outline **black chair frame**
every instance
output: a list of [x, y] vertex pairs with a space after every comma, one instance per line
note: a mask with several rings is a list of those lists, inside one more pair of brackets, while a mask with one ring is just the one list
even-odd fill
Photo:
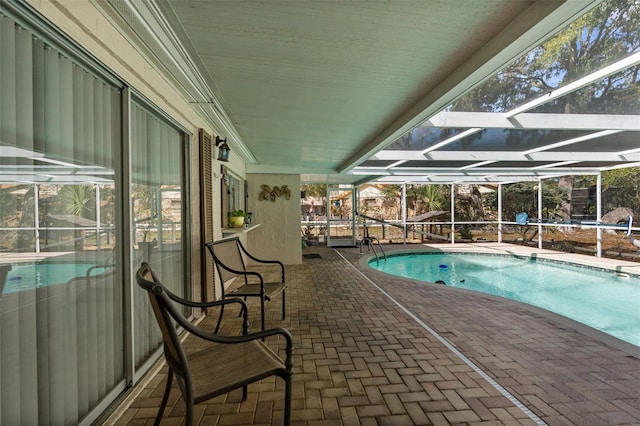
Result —
[[[265, 301], [270, 301], [272, 297], [280, 293], [282, 294], [282, 320], [286, 318], [286, 281], [284, 264], [280, 261], [260, 259], [250, 253], [244, 246], [238, 237], [234, 237], [204, 244], [212, 256], [220, 280], [222, 293], [220, 299], [241, 298], [245, 300], [249, 297], [260, 297], [261, 330], [265, 330]], [[280, 282], [266, 282], [260, 273], [247, 269], [244, 256], [259, 264], [271, 264], [280, 268]], [[225, 289], [225, 283], [234, 278], [241, 278], [242, 284], [229, 293]], [[222, 307], [216, 331], [217, 333], [224, 312]]]
[[[232, 299], [207, 302], [197, 302], [186, 300], [174, 294], [161, 284], [147, 263], [143, 263], [136, 273], [137, 284], [146, 291], [163, 336], [164, 354], [168, 367], [168, 375], [163, 397], [154, 424], [159, 424], [165, 410], [174, 376], [177, 380], [186, 408], [185, 425], [193, 425], [194, 405], [242, 387], [242, 399], [246, 401], [248, 385], [264, 378], [275, 375], [280, 377], [285, 381], [284, 424], [289, 426], [291, 419], [291, 402], [293, 367], [293, 350], [292, 337], [287, 329], [277, 328], [252, 333], [248, 333], [248, 317], [246, 303], [240, 299]], [[229, 336], [208, 332], [189, 322], [173, 303], [189, 307], [204, 309], [235, 303], [240, 304], [243, 316], [242, 325], [242, 334], [238, 336]], [[186, 354], [175, 324], [199, 338], [212, 343], [211, 348], [201, 350], [194, 354]], [[193, 378], [191, 366], [192, 362], [205, 369], [217, 372], [218, 376], [210, 378], [211, 384], [206, 384], [206, 392], [196, 395], [193, 388], [197, 378]], [[286, 340], [286, 357], [284, 361], [263, 343], [264, 338], [278, 335]], [[236, 370], [228, 366], [232, 364], [240, 367]], [[216, 378], [223, 384], [217, 386]]]

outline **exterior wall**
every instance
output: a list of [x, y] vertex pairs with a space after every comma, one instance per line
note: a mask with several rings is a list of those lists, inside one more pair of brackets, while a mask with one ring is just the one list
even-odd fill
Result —
[[[248, 248], [258, 257], [269, 259], [277, 259], [289, 265], [302, 263], [302, 255], [300, 225], [300, 177], [295, 175], [257, 174], [247, 174], [248, 187], [247, 202], [248, 211], [253, 212], [254, 222], [260, 223], [260, 227], [248, 233], [247, 238]], [[261, 185], [266, 185], [270, 187], [287, 185], [291, 192], [291, 196], [288, 201], [283, 197], [277, 197], [275, 201], [259, 201], [258, 196], [262, 192]]]
[[[136, 93], [148, 100], [190, 134], [188, 145], [188, 175], [184, 197], [184, 211], [190, 215], [184, 218], [190, 225], [191, 235], [187, 237], [190, 252], [183, 254], [189, 257], [185, 268], [189, 268], [193, 298], [201, 299], [202, 255], [204, 247], [200, 231], [200, 196], [201, 188], [199, 174], [199, 144], [198, 131], [201, 127], [215, 138], [216, 134], [208, 125], [206, 120], [192, 107], [163, 75], [154, 62], [146, 57], [101, 11], [97, 2], [70, 0], [25, 0], [40, 14], [92, 55]], [[294, 175], [255, 175], [250, 177], [247, 196], [248, 210], [254, 212], [256, 219], [262, 226], [242, 237], [252, 251], [261, 257], [270, 258], [276, 257], [287, 264], [301, 264], [299, 177]], [[144, 373], [144, 367], [139, 369], [123, 359], [124, 369], [115, 379], [117, 387], [108, 389], [106, 395], [100, 395], [100, 404], [89, 407], [89, 422], [99, 415], [103, 406], [113, 401], [129, 382], [131, 374]], [[213, 169], [214, 239], [222, 238], [221, 225], [221, 163], [215, 160], [218, 149], [214, 149]], [[257, 200], [261, 184], [288, 186], [291, 192], [290, 200], [280, 197], [274, 202]], [[232, 144], [230, 161], [223, 164], [242, 180], [247, 178], [244, 160], [235, 153]], [[121, 331], [126, 335], [133, 326], [126, 318], [118, 318], [117, 326], [124, 324]], [[170, 260], [176, 263], [172, 270], [180, 270], [184, 259], [182, 251]], [[70, 383], [65, 390], [73, 394], [80, 388]], [[127, 337], [127, 345], [132, 348], [136, 346]], [[193, 310], [195, 315], [201, 316], [200, 310]], [[129, 353], [126, 358], [138, 355]], [[123, 222], [122, 227], [126, 230], [127, 224]], [[124, 283], [113, 283], [118, 287]]]
[[[180, 95], [161, 74], [154, 64], [147, 60], [133, 44], [90, 1], [62, 0], [55, 2], [48, 0], [27, 0], [34, 8], [109, 68], [122, 79], [154, 103], [191, 133], [189, 165], [190, 169], [189, 184], [189, 196], [191, 203], [189, 219], [192, 233], [190, 244], [191, 275], [195, 298], [200, 297], [201, 267], [200, 254], [204, 243], [200, 237], [200, 198], [198, 129], [203, 128], [215, 138], [215, 134], [198, 113]], [[215, 211], [214, 218], [214, 234], [217, 239], [222, 238], [219, 208], [221, 203], [220, 186], [220, 162], [216, 161], [217, 149], [215, 149], [213, 162], [214, 180], [213, 187], [214, 191], [213, 198]], [[229, 163], [224, 164], [242, 177], [246, 171], [244, 163], [232, 150]]]

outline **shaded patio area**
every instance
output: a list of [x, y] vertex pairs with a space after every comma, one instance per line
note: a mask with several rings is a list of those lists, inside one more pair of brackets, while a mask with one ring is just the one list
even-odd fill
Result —
[[[292, 424], [304, 425], [551, 424], [637, 424], [640, 420], [640, 348], [620, 342], [594, 330], [545, 311], [495, 297], [439, 285], [432, 285], [388, 276], [364, 266], [362, 260], [371, 253], [360, 254], [357, 248], [332, 248], [313, 246], [305, 248], [303, 265], [287, 266], [287, 319], [280, 321], [280, 299], [267, 303], [267, 327], [287, 327], [295, 338], [295, 364]], [[282, 424], [283, 382], [274, 378], [249, 386], [248, 401], [240, 402], [240, 390], [196, 406], [196, 417], [201, 425], [259, 425]], [[151, 424], [161, 399], [167, 367], [159, 366], [159, 374], [141, 384], [129, 406], [123, 406], [122, 416], [109, 422], [124, 425]], [[175, 387], [162, 424], [181, 424], [185, 408], [179, 400], [179, 391]], [[239, 324], [237, 316], [232, 312], [227, 315], [222, 332], [228, 332]], [[258, 302], [249, 300], [254, 331], [259, 326]], [[518, 246], [491, 244], [483, 247], [489, 250], [521, 250]], [[424, 248], [424, 246], [385, 245], [385, 251]], [[215, 323], [213, 314], [200, 324], [212, 330]], [[640, 265], [619, 261], [610, 261], [638, 270]], [[581, 256], [590, 262], [607, 260]], [[276, 351], [282, 342], [272, 341]]]

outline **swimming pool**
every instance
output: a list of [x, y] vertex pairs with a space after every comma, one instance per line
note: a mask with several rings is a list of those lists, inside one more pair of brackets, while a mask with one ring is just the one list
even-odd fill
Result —
[[[96, 265], [92, 263], [41, 263], [32, 262], [28, 263], [17, 263], [13, 265], [7, 276], [5, 285], [2, 294], [22, 291], [65, 283], [76, 277], [84, 277], [89, 269]], [[109, 268], [98, 267], [91, 270], [91, 275], [96, 275], [106, 271]]]
[[446, 285], [478, 291], [507, 298], [543, 308], [575, 320], [640, 347], [640, 277], [636, 276], [560, 262], [503, 255], [491, 255], [464, 253], [426, 253], [407, 253], [388, 257], [387, 262], [369, 262], [371, 267], [390, 274], [428, 282], [443, 281]]

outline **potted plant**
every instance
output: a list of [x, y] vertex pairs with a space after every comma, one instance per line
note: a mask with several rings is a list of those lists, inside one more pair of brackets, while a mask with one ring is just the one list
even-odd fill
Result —
[[243, 226], [246, 215], [244, 211], [240, 209], [241, 210], [234, 210], [228, 213], [229, 225], [229, 227], [235, 228]]

